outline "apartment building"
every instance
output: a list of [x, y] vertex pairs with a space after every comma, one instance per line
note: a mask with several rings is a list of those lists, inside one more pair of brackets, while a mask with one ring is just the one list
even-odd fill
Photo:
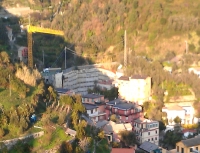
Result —
[[200, 152], [200, 137], [199, 135], [197, 136], [196, 137], [184, 140], [179, 141], [181, 142], [176, 143], [176, 152], [179, 153], [196, 153]]
[[134, 121], [134, 130], [136, 134], [136, 139], [137, 139], [139, 143], [144, 143], [142, 142], [148, 141], [157, 145], [159, 144], [159, 123], [158, 121], [154, 121], [143, 118], [141, 118]]
[[92, 66], [92, 65], [90, 66], [80, 66], [76, 68], [78, 69], [72, 68], [70, 68], [62, 72], [60, 76], [60, 74], [56, 74], [55, 77], [54, 86], [57, 88], [67, 88], [75, 91], [75, 92], [83, 95], [88, 93], [88, 89], [92, 89], [95, 85], [96, 82], [101, 81], [115, 80], [115, 73], [114, 73], [111, 71], [98, 67]]
[[134, 75], [130, 77], [125, 76], [121, 76], [121, 77], [117, 79], [117, 83], [119, 95], [119, 97], [128, 101], [136, 102], [141, 105], [142, 105], [144, 101], [148, 101], [150, 99], [151, 93], [151, 78], [146, 76], [136, 75]]
[[135, 103], [130, 102], [119, 99], [116, 99], [112, 101], [106, 103], [106, 118], [108, 119], [112, 114], [116, 114], [116, 115], [121, 123], [130, 123], [132, 124], [134, 120], [139, 118], [143, 116], [142, 109], [142, 107]]

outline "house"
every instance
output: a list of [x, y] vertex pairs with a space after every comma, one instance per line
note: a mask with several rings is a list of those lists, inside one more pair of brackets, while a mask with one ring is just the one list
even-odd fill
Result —
[[74, 137], [76, 136], [76, 131], [69, 128], [67, 128], [65, 132], [67, 134]]
[[139, 149], [140, 149], [148, 153], [162, 153], [162, 151], [159, 147], [159, 146], [155, 144], [148, 141], [146, 141], [142, 143], [139, 147]]
[[92, 104], [97, 103], [108, 101], [104, 99], [104, 95], [102, 95], [91, 93], [93, 94], [90, 94], [82, 95], [82, 103], [94, 103]]
[[23, 61], [27, 60], [28, 56], [28, 48], [23, 46], [21, 46], [20, 48], [19, 46], [18, 53], [18, 58], [21, 60], [19, 61]]
[[199, 67], [197, 68], [189, 68], [188, 71], [189, 73], [193, 73], [197, 75], [199, 78], [200, 76], [200, 68]]
[[135, 149], [133, 148], [112, 148], [111, 153], [135, 153]]
[[174, 125], [175, 124], [174, 119], [175, 118], [178, 116], [181, 120], [181, 123], [184, 124], [193, 124], [198, 122], [198, 119], [194, 116], [195, 112], [194, 114], [194, 108], [191, 106], [186, 106], [172, 105], [167, 106], [169, 107], [164, 107], [162, 108], [162, 112], [165, 112], [167, 114], [167, 118], [170, 125]]
[[141, 143], [142, 143], [146, 141], [153, 143], [157, 145], [159, 144], [159, 123], [158, 121], [154, 121], [143, 118], [141, 118], [134, 121], [134, 130], [136, 134], [136, 138], [140, 144]]
[[114, 140], [115, 141], [119, 141], [119, 136], [117, 135], [121, 132], [119, 131], [132, 131], [132, 125], [129, 123], [116, 123], [112, 121], [104, 121], [106, 120], [98, 122], [96, 124], [97, 129], [98, 128], [103, 129], [103, 130], [106, 136], [107, 135], [111, 137], [110, 141]]
[[90, 119], [96, 122], [100, 121], [101, 120], [105, 120], [106, 116], [106, 113], [102, 111], [99, 109], [97, 108], [99, 108], [98, 105], [89, 103], [83, 103], [84, 106]]
[[200, 150], [200, 136], [196, 136], [196, 137], [185, 140], [181, 140], [181, 141], [176, 143], [176, 152], [181, 153], [189, 153], [193, 152], [198, 153]]
[[130, 77], [125, 76], [121, 76], [121, 77], [117, 79], [117, 83], [119, 95], [119, 97], [128, 101], [137, 102], [137, 103], [142, 105], [144, 101], [148, 101], [150, 99], [151, 93], [151, 78], [146, 76], [136, 75], [134, 75]]
[[109, 117], [113, 114], [114, 114], [118, 117], [119, 121], [119, 122], [124, 123], [130, 123], [132, 124], [134, 120], [139, 118], [143, 116], [142, 109], [142, 107], [135, 103], [130, 102], [119, 99], [116, 99], [112, 101], [106, 103], [106, 118], [109, 119]]

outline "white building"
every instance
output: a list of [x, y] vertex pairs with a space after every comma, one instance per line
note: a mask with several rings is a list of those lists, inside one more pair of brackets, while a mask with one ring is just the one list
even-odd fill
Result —
[[131, 76], [133, 77], [121, 76], [117, 81], [118, 87], [119, 97], [128, 101], [137, 102], [139, 104], [143, 104], [144, 101], [148, 101], [150, 99], [151, 93], [151, 78], [146, 76], [136, 75]]
[[82, 66], [78, 67], [78, 70], [71, 69], [63, 71], [62, 74], [56, 74], [55, 77], [54, 86], [59, 89], [62, 83], [63, 88], [71, 89], [71, 90], [75, 91], [75, 92], [83, 95], [88, 93], [88, 89], [92, 89], [95, 85], [96, 82], [101, 81], [115, 80], [115, 73], [111, 72], [111, 71], [100, 68], [99, 67], [91, 66], [89, 68], [85, 66], [86, 67]]
[[158, 121], [154, 121], [142, 118], [140, 119], [138, 119], [134, 121], [134, 130], [136, 134], [136, 138], [139, 142], [140, 143], [144, 143], [142, 142], [148, 141], [157, 145], [159, 144], [159, 123]]
[[173, 120], [178, 116], [181, 120], [181, 123], [184, 124], [193, 124], [198, 122], [198, 120], [194, 115], [194, 108], [191, 106], [187, 106], [171, 105], [173, 106], [165, 107], [162, 108], [162, 112], [166, 112], [168, 121], [170, 125], [174, 125], [175, 124]]
[[200, 68], [190, 68], [188, 69], [189, 73], [193, 73], [192, 72], [198, 76], [199, 78], [200, 76]]

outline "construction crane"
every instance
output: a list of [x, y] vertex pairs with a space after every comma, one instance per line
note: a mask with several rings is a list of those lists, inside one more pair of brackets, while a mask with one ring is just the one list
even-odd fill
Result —
[[32, 41], [32, 33], [37, 33], [35, 32], [42, 33], [51, 34], [63, 36], [64, 34], [64, 32], [59, 30], [51, 30], [53, 29], [39, 27], [28, 25], [27, 29], [28, 35], [28, 66], [31, 68], [33, 68], [33, 60], [32, 45], [33, 47], [32, 43], [33, 39]]

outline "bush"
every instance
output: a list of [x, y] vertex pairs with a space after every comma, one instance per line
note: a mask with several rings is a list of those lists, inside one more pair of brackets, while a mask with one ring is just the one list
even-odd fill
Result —
[[5, 132], [3, 128], [0, 128], [0, 138], [2, 138], [5, 134]]

